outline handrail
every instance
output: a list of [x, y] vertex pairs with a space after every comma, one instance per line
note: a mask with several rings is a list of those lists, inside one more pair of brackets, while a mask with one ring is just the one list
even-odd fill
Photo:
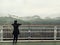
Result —
[[[60, 29], [60, 28], [57, 27], [57, 26], [53, 25], [53, 28], [44, 28], [42, 27], [42, 28], [39, 28], [39, 31], [37, 27], [35, 27], [36, 28], [36, 30], [33, 27], [29, 29], [28, 27], [27, 31], [26, 30], [23, 31], [24, 28], [23, 27], [21, 27], [22, 28], [20, 32], [24, 39], [25, 38], [24, 36], [26, 36], [26, 39], [35, 39], [36, 38], [36, 39], [46, 39], [48, 40], [53, 38], [53, 40], [57, 40], [57, 38], [60, 39], [59, 37], [57, 37], [57, 33], [59, 33], [60, 31], [57, 31], [57, 29]], [[7, 34], [12, 34], [12, 30], [13, 28], [11, 29], [11, 25], [10, 28], [9, 27], [4, 28], [3, 25], [2, 28], [0, 28], [1, 31], [0, 32], [1, 35], [0, 35], [0, 41], [2, 41], [3, 39], [9, 39], [8, 37], [6, 37], [4, 38], [4, 35], [6, 33], [6, 36], [7, 36]], [[42, 37], [38, 37], [38, 36], [43, 35]], [[46, 35], [45, 35], [45, 33], [48, 35], [47, 38]], [[41, 26], [41, 25], [38, 25], [38, 27]], [[30, 26], [34, 26], [34, 25], [30, 25]], [[52, 37], [50, 37], [52, 33]], [[7, 31], [7, 28], [9, 31]], [[35, 26], [37, 26], [36, 24]], [[44, 35], [46, 36], [44, 37]], [[44, 30], [41, 30], [44, 29]], [[53, 29], [51, 30], [51, 29]], [[29, 30], [31, 30], [29, 31]], [[47, 32], [49, 32], [47, 33]], [[50, 33], [48, 34], [48, 33]], [[33, 34], [31, 35], [31, 34]], [[10, 38], [10, 39], [12, 39]], [[23, 26], [23, 25], [22, 26]], [[43, 25], [42, 25], [43, 26]], [[48, 26], [48, 25], [47, 25]], [[60, 25], [59, 26], [60, 26]], [[33, 29], [32, 29], [33, 28]], [[6, 30], [6, 31], [5, 30]], [[35, 30], [35, 31], [34, 30]], [[11, 32], [10, 32], [11, 31]], [[36, 37], [35, 36], [36, 36]], [[21, 39], [22, 39], [22, 38]]]

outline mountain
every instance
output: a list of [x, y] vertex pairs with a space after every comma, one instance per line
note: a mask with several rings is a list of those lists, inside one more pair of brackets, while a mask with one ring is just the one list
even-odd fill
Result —
[[40, 19], [40, 16], [36, 15], [32, 16], [30, 16], [24, 17], [20, 17], [21, 20], [28, 21], [32, 21], [38, 19]]
[[47, 17], [44, 19], [41, 18], [37, 15], [33, 16], [23, 17], [11, 16], [6, 17], [8, 16], [2, 17], [0, 17], [0, 25], [3, 24], [12, 24], [14, 21], [15, 20], [19, 21], [17, 22], [22, 24], [24, 25], [28, 24], [26, 25], [30, 24], [28, 25], [33, 24], [38, 24], [36, 25], [40, 24], [41, 26], [41, 24], [45, 25], [49, 24], [50, 25], [60, 25], [60, 17], [53, 18]]

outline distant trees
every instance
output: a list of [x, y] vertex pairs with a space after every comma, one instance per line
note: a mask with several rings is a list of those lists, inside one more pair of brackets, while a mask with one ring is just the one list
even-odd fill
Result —
[[[49, 24], [54, 25], [60, 25], [60, 17], [53, 18], [47, 17], [44, 19], [43, 19], [38, 16], [34, 16], [34, 18], [33, 16], [31, 20], [27, 20], [27, 21], [21, 19], [17, 19], [19, 23], [26, 24], [41, 24], [46, 25], [44, 24], [48, 25], [47, 24], [51, 25]], [[0, 24], [12, 24], [13, 22], [16, 18], [8, 17], [0, 17]]]

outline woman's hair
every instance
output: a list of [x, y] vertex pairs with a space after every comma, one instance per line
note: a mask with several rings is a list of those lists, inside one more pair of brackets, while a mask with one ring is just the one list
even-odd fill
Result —
[[14, 20], [14, 23], [17, 23], [17, 20]]

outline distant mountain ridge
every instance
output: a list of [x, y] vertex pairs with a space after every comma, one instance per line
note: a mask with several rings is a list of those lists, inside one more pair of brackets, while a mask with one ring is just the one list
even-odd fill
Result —
[[60, 17], [53, 18], [47, 17], [44, 19], [40, 18], [40, 16], [37, 15], [33, 16], [23, 17], [11, 16], [0, 17], [0, 24], [12, 24], [14, 20], [17, 20], [19, 24], [20, 23], [24, 25], [27, 24], [27, 25], [30, 24], [28, 25], [32, 24], [36, 24], [40, 25], [38, 24], [49, 25], [47, 24], [52, 25], [60, 25]]

